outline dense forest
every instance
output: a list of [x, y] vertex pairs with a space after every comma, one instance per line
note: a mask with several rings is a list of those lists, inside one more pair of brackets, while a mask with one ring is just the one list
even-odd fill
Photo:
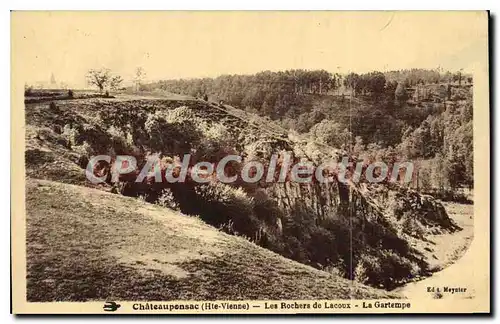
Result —
[[473, 186], [472, 113], [472, 76], [459, 71], [454, 73], [437, 70], [412, 69], [406, 70], [343, 75], [322, 70], [292, 70], [276, 72], [265, 71], [252, 75], [224, 75], [214, 78], [167, 80], [140, 86], [143, 91], [161, 90], [201, 98], [216, 102], [221, 100], [234, 107], [269, 118], [273, 122], [293, 133], [348, 151], [356, 156], [371, 160], [410, 160], [418, 162], [419, 176], [414, 186], [423, 190], [452, 189]]

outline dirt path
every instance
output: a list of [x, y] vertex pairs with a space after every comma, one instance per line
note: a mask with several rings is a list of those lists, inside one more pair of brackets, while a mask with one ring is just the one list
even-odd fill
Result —
[[443, 270], [435, 272], [432, 276], [422, 280], [409, 283], [393, 291], [403, 295], [408, 298], [427, 298], [431, 299], [436, 298], [472, 298], [474, 295], [474, 277], [473, 273], [469, 273], [474, 260], [473, 253], [467, 251], [473, 239], [473, 205], [469, 205], [453, 203], [443, 203], [449, 215], [462, 229], [462, 230], [452, 234], [434, 235], [429, 238], [432, 251], [428, 253], [433, 257], [428, 259], [432, 267]]

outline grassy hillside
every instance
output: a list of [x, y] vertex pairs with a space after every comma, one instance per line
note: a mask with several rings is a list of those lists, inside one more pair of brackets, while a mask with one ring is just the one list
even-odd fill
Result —
[[27, 216], [27, 292], [29, 301], [52, 301], [59, 300], [74, 301], [111, 299], [122, 300], [163, 300], [320, 299], [377, 298], [394, 298], [398, 296], [370, 288], [290, 260], [255, 245], [240, 237], [227, 235], [204, 223], [199, 218], [186, 216], [168, 209], [132, 198], [112, 194], [99, 190], [43, 180], [28, 179], [26, 188]]

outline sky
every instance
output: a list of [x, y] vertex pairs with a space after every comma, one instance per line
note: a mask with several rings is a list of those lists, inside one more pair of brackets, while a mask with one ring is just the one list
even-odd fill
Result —
[[92, 68], [106, 67], [130, 81], [137, 67], [142, 67], [146, 72], [148, 80], [218, 76], [222, 74], [250, 74], [265, 70], [306, 69], [322, 69], [339, 73], [395, 70], [409, 68], [441, 68], [454, 71], [461, 69], [471, 72], [477, 59], [476, 47], [487, 37], [487, 14], [483, 12], [254, 12], [13, 12], [11, 22], [12, 44], [12, 61], [17, 60], [22, 70], [17, 72], [24, 76], [28, 84], [40, 81], [49, 82], [52, 73], [58, 82], [63, 82], [73, 87], [85, 87], [85, 73]]

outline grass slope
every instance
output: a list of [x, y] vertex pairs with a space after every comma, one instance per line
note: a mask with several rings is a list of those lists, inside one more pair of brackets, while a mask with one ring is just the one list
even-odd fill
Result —
[[393, 298], [399, 296], [367, 287], [287, 259], [253, 244], [242, 238], [225, 234], [205, 224], [201, 220], [131, 198], [115, 195], [94, 189], [43, 180], [28, 179], [26, 184], [27, 220], [27, 301], [75, 301], [111, 299], [120, 300], [174, 300], [309, 299]]

